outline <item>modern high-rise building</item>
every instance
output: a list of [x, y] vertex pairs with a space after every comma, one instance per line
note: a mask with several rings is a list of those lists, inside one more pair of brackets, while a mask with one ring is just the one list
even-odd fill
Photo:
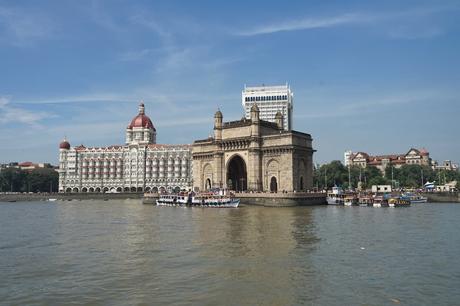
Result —
[[276, 123], [276, 115], [279, 111], [283, 117], [283, 126], [285, 130], [292, 130], [292, 124], [293, 94], [288, 84], [284, 85], [278, 86], [264, 86], [266, 85], [251, 87], [245, 87], [242, 93], [242, 104], [245, 111], [245, 117], [250, 120], [250, 115], [251, 107], [256, 103], [260, 111], [260, 119]]
[[344, 164], [346, 167], [350, 165], [350, 159], [352, 158], [353, 152], [350, 150], [348, 150], [344, 152]]

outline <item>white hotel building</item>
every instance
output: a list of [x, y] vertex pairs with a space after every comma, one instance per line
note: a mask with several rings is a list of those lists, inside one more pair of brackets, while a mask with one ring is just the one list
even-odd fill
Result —
[[260, 119], [276, 123], [275, 117], [278, 111], [283, 115], [283, 125], [285, 130], [292, 130], [292, 124], [293, 94], [289, 86], [287, 85], [275, 86], [267, 86], [245, 87], [242, 93], [242, 104], [245, 112], [245, 116], [248, 120], [250, 117], [250, 111], [253, 104], [257, 103], [260, 113]]
[[144, 106], [142, 102], [139, 106], [139, 114], [131, 121], [126, 130], [126, 144], [106, 147], [86, 147], [82, 145], [72, 148], [67, 140], [60, 143], [59, 150], [59, 192], [120, 192], [171, 191], [181, 189], [192, 189], [192, 158], [190, 145], [168, 145], [156, 144], [156, 130], [149, 117], [145, 115]]

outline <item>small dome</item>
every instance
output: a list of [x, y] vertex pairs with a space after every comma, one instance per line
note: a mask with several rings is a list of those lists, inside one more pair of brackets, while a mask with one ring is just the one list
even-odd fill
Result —
[[137, 116], [133, 118], [131, 122], [128, 126], [127, 128], [130, 129], [137, 127], [137, 128], [141, 127], [142, 128], [150, 128], [154, 130], [155, 130], [154, 126], [152, 122], [148, 116], [144, 113], [145, 108], [144, 103], [140, 103], [139, 108], [139, 112]]
[[219, 110], [216, 112], [214, 117], [217, 118], [223, 118], [222, 112]]
[[251, 108], [251, 112], [257, 111], [258, 113], [259, 111], [259, 109], [256, 103], [254, 103]]
[[64, 149], [69, 150], [70, 148], [70, 143], [65, 139], [59, 144], [59, 148], [62, 149]]

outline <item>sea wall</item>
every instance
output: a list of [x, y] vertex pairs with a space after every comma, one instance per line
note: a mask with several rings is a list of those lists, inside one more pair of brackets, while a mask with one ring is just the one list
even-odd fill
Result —
[[42, 201], [50, 199], [67, 200], [72, 200], [77, 199], [81, 200], [92, 199], [140, 199], [143, 197], [143, 193], [13, 193], [15, 194], [8, 193], [0, 194], [0, 202], [29, 201]]
[[425, 193], [424, 195], [428, 198], [428, 202], [438, 202], [442, 203], [443, 202], [456, 203], [460, 203], [460, 193], [456, 192], [452, 193], [453, 192], [445, 192], [441, 193]]

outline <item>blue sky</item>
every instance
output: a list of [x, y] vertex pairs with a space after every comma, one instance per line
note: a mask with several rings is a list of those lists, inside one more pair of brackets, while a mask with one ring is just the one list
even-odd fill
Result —
[[458, 134], [460, 100], [460, 1], [251, 1], [55, 1], [0, 1], [0, 162], [31, 160], [56, 163], [59, 143], [65, 135], [73, 145], [101, 146], [124, 143], [125, 127], [136, 113], [139, 101], [144, 100], [147, 112], [157, 129], [158, 143], [191, 143], [212, 133], [213, 115], [219, 106], [226, 120], [236, 120], [242, 117], [241, 94], [244, 85], [290, 84], [295, 96], [294, 113], [294, 129], [312, 134], [316, 152], [315, 161], [320, 163], [343, 158], [343, 151], [349, 149], [376, 154], [404, 153], [411, 147], [426, 147], [434, 159], [460, 161], [460, 145]]

